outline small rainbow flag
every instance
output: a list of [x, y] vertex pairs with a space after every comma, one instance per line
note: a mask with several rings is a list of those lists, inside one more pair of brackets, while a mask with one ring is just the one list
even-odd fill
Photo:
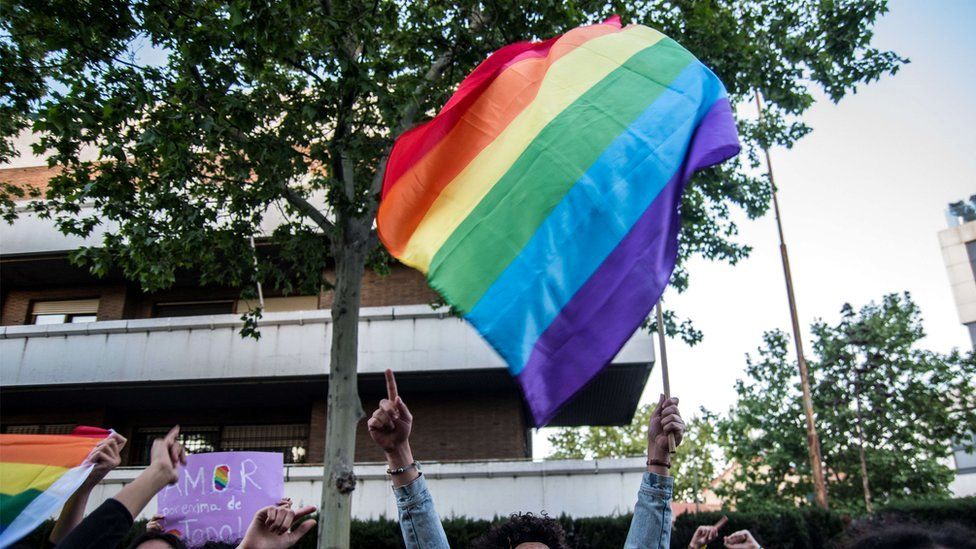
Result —
[[380, 238], [394, 257], [426, 274], [429, 283], [479, 331], [507, 363], [520, 384], [537, 426], [546, 425], [566, 402], [607, 365], [642, 322], [665, 289], [676, 262], [680, 196], [691, 173], [738, 154], [739, 146], [735, 123], [723, 84], [682, 45], [641, 24], [623, 27], [616, 16], [601, 24], [581, 27], [546, 41], [516, 43], [498, 50], [472, 72], [434, 119], [403, 134], [396, 142], [387, 165], [377, 223]]
[[110, 431], [82, 426], [70, 435], [32, 435], [0, 434], [0, 548], [7, 547], [28, 534], [44, 521], [49, 519], [80, 486], [88, 476], [94, 466], [85, 460], [97, 444], [109, 435]]
[[229, 466], [225, 465], [219, 465], [214, 468], [213, 477], [213, 486], [215, 491], [219, 492], [225, 490], [229, 482]]

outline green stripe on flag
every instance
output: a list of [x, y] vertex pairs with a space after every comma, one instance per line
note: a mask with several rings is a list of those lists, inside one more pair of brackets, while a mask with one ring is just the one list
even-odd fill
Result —
[[570, 189], [609, 145], [623, 132], [666, 90], [668, 85], [695, 59], [690, 53], [671, 39], [665, 39], [637, 54], [590, 89], [546, 126], [435, 254], [428, 275], [432, 285], [443, 293], [455, 307], [467, 314], [496, 279], [519, 253], [545, 219]]
[[4, 529], [42, 492], [34, 489], [31, 489], [12, 495], [0, 493], [0, 532]]

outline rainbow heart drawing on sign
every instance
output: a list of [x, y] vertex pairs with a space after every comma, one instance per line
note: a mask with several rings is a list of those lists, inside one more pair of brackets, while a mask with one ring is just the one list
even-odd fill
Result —
[[213, 486], [215, 491], [220, 492], [227, 488], [229, 481], [229, 466], [225, 465], [219, 465], [214, 468], [213, 481]]

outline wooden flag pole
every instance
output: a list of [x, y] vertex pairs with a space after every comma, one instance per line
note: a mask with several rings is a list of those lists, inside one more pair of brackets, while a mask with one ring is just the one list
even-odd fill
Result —
[[[768, 148], [763, 147], [771, 188], [774, 211], [780, 244], [780, 249], [797, 358], [802, 390], [802, 399], [806, 423], [808, 450], [813, 479], [815, 500], [820, 507], [828, 509], [828, 502], [819, 439], [815, 424], [808, 368], [804, 355], [790, 266], [783, 230], [771, 160]], [[756, 89], [755, 96], [760, 123], [763, 117], [763, 106], [760, 94]]]
[[[660, 300], [655, 306], [656, 312], [657, 329], [659, 340], [660, 360], [663, 383], [663, 391], [666, 399], [670, 399], [670, 389], [666, 348], [664, 323]], [[669, 453], [675, 453], [676, 449], [675, 440], [673, 434], [668, 433], [668, 439]]]

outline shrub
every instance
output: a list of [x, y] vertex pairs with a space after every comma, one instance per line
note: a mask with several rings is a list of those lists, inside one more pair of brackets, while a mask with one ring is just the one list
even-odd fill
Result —
[[[722, 531], [723, 536], [741, 529], [749, 529], [764, 547], [795, 549], [829, 547], [839, 540], [853, 519], [842, 513], [809, 508], [788, 508], [748, 512], [722, 512], [686, 513], [676, 518], [670, 543], [673, 548], [686, 548], [698, 525], [715, 523], [725, 514], [730, 520]], [[976, 497], [947, 500], [895, 502], [881, 507], [873, 517], [855, 517], [855, 523], [878, 519], [912, 520], [931, 524], [957, 523], [976, 530]], [[623, 546], [630, 525], [631, 515], [609, 517], [577, 518], [562, 516], [557, 519], [563, 525], [570, 546], [576, 549], [618, 549]], [[382, 518], [374, 520], [353, 520], [351, 532], [351, 548], [356, 549], [404, 549], [399, 527], [395, 520]], [[447, 518], [443, 523], [451, 548], [462, 549], [505, 517], [496, 517], [493, 521], [463, 518]], [[40, 547], [53, 527], [53, 521], [48, 521], [24, 540], [25, 546]], [[122, 548], [145, 529], [145, 520], [134, 525]], [[296, 547], [300, 549], [313, 549], [316, 545], [314, 535], [307, 535]], [[708, 546], [714, 548], [723, 547], [720, 538]]]

